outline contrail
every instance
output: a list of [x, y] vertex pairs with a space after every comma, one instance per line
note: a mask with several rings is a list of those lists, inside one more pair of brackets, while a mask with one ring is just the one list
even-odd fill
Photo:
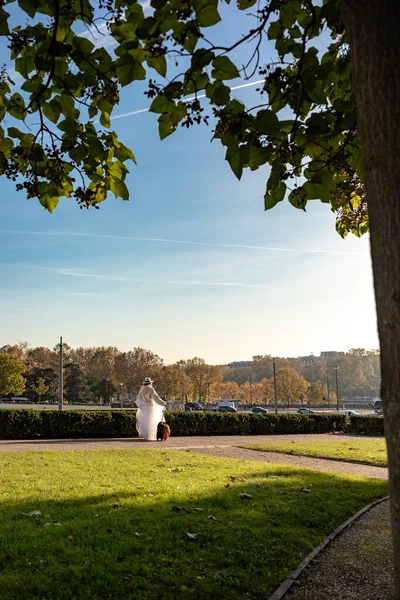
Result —
[[[115, 120], [142, 113], [149, 112], [150, 108], [141, 109], [114, 116], [111, 116], [111, 120]], [[237, 90], [249, 87], [263, 83], [266, 80], [257, 80], [259, 81], [251, 82], [247, 83], [236, 86], [230, 87], [231, 91]], [[184, 102], [188, 102], [195, 99], [195, 97], [190, 97], [182, 101]], [[204, 94], [197, 95], [197, 99], [201, 99], [206, 97], [205, 93]]]
[[324, 249], [306, 249], [264, 246], [244, 244], [229, 244], [200, 242], [198, 241], [163, 238], [139, 237], [122, 236], [114, 235], [85, 233], [73, 232], [54, 232], [32, 231], [12, 230], [0, 229], [0, 233], [18, 235], [30, 235], [60, 237], [85, 237], [89, 238], [141, 242], [166, 243], [170, 244], [191, 245], [205, 247], [246, 249], [262, 251], [275, 252], [306, 254], [326, 254], [343, 255], [368, 256], [368, 253], [352, 252]]
[[21, 266], [30, 269], [49, 271], [61, 276], [74, 277], [105, 280], [112, 281], [142, 283], [155, 283], [158, 285], [186, 285], [191, 286], [226, 287], [253, 288], [271, 288], [270, 284], [257, 284], [238, 282], [185, 280], [170, 280], [143, 278], [134, 278], [123, 276], [118, 276], [96, 273], [87, 273], [65, 268], [47, 267], [37, 265], [21, 264], [18, 263], [13, 266]]

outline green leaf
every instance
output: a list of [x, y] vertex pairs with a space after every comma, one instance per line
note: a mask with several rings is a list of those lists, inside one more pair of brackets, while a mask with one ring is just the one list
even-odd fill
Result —
[[19, 93], [15, 93], [9, 100], [8, 113], [13, 117], [19, 120], [23, 120], [26, 116], [26, 112], [25, 103], [23, 97]]
[[213, 60], [215, 55], [212, 51], [202, 48], [200, 48], [194, 52], [191, 62], [191, 66], [192, 70], [200, 70], [209, 65]]
[[45, 193], [39, 196], [39, 200], [42, 205], [48, 212], [52, 213], [59, 203], [60, 197], [56, 195], [54, 196]]
[[267, 190], [264, 196], [264, 204], [265, 210], [269, 210], [284, 199], [286, 191], [286, 184], [281, 181], [277, 188], [271, 191]]
[[115, 152], [115, 157], [119, 160], [123, 162], [127, 160], [131, 160], [136, 164], [138, 163], [137, 162], [134, 154], [131, 149], [124, 145], [119, 142], [117, 142], [117, 146], [114, 142]]
[[320, 200], [325, 203], [330, 203], [331, 197], [329, 189], [323, 185], [318, 183], [312, 183], [308, 181], [303, 186], [304, 190], [306, 191], [308, 199], [315, 199]]
[[157, 114], [162, 114], [171, 110], [174, 105], [173, 101], [168, 99], [162, 94], [157, 96], [156, 96], [150, 106], [149, 110]]
[[302, 187], [298, 187], [293, 190], [292, 191], [289, 195], [288, 199], [291, 204], [296, 208], [305, 210], [305, 207], [307, 203], [308, 195], [306, 190]]
[[18, 0], [18, 4], [23, 11], [30, 17], [32, 18], [35, 16], [36, 12], [36, 3], [31, 0]]
[[206, 90], [206, 97], [210, 99], [213, 103], [220, 106], [224, 106], [229, 102], [230, 98], [230, 88], [219, 81], [216, 81], [215, 83], [207, 85]]
[[239, 9], [240, 10], [245, 10], [255, 5], [257, 1], [258, 0], [237, 0], [237, 6]]
[[221, 56], [213, 60], [213, 64], [212, 77], [216, 79], [224, 80], [233, 79], [241, 76], [237, 68], [227, 56]]
[[100, 124], [104, 127], [108, 129], [110, 128], [110, 116], [108, 112], [104, 111], [101, 113], [100, 120]]
[[162, 56], [154, 56], [150, 58], [147, 59], [147, 62], [148, 66], [156, 70], [158, 74], [164, 77], [166, 76], [167, 68], [166, 60], [165, 55], [160, 55]]
[[110, 182], [110, 189], [113, 194], [117, 197], [121, 197], [124, 201], [129, 199], [129, 192], [127, 187], [125, 183], [120, 179], [116, 177], [111, 177]]
[[0, 34], [1, 36], [5, 36], [10, 34], [10, 32], [8, 24], [8, 19], [11, 15], [5, 11], [1, 6], [0, 8]]
[[279, 120], [277, 116], [273, 111], [269, 109], [265, 109], [258, 112], [255, 119], [254, 123], [253, 128], [256, 132], [265, 135], [272, 135], [281, 129], [281, 125]]
[[57, 99], [53, 98], [50, 102], [44, 102], [42, 108], [43, 113], [47, 119], [54, 123], [57, 123], [61, 114], [62, 110], [61, 104], [59, 103]]
[[173, 122], [169, 113], [164, 113], [158, 119], [160, 140], [162, 140], [172, 134], [176, 129], [177, 125], [173, 123]]
[[209, 4], [197, 11], [197, 22], [200, 27], [207, 27], [212, 26], [216, 24], [221, 21], [221, 18], [218, 11], [217, 6]]
[[225, 158], [229, 163], [231, 169], [238, 179], [240, 180], [243, 172], [242, 157], [239, 146], [235, 145], [228, 148]]
[[125, 55], [118, 59], [115, 63], [116, 70], [119, 81], [122, 86], [128, 85], [136, 80], [144, 80], [146, 77], [146, 72], [144, 68], [140, 62], [136, 60], [129, 54], [125, 54]]
[[268, 39], [270, 40], [274, 40], [279, 38], [282, 34], [283, 29], [281, 24], [279, 21], [275, 21], [270, 24], [268, 31]]
[[14, 127], [9, 127], [8, 130], [8, 135], [13, 138], [18, 138], [18, 139], [23, 135], [21, 131], [18, 129]]

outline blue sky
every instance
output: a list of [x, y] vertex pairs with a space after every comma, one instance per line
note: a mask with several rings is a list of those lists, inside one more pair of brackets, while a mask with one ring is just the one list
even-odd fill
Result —
[[[71, 346], [112, 345], [124, 350], [140, 345], [153, 350], [169, 362], [198, 355], [213, 363], [247, 359], [256, 354], [295, 356], [323, 350], [378, 347], [368, 239], [340, 238], [334, 230], [334, 216], [327, 205], [312, 201], [305, 214], [284, 203], [265, 213], [262, 206], [267, 170], [246, 173], [239, 183], [224, 160], [224, 149], [216, 142], [210, 143], [211, 128], [181, 129], [163, 142], [159, 141], [155, 114], [142, 113], [115, 120], [113, 124], [122, 141], [134, 149], [138, 162], [126, 179], [132, 197], [128, 203], [111, 197], [97, 210], [81, 210], [70, 200], [63, 199], [52, 216], [44, 211], [36, 199], [28, 201], [6, 179], [0, 179], [0, 345], [26, 339], [32, 345], [54, 346], [61, 334]], [[140, 85], [124, 91], [117, 115], [147, 107]], [[254, 87], [235, 91], [238, 98], [250, 103]]]

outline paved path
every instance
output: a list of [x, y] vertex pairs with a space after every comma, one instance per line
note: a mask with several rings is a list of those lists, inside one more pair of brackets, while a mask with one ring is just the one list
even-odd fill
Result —
[[284, 596], [284, 600], [395, 600], [393, 556], [390, 525], [389, 502], [387, 501], [376, 506], [362, 516], [330, 543], [327, 548], [316, 557], [305, 570], [288, 593]]
[[166, 442], [146, 442], [137, 438], [66, 439], [44, 440], [0, 440], [0, 451], [52, 450], [82, 450], [108, 448], [139, 449], [163, 448], [176, 449], [199, 448], [217, 446], [232, 446], [242, 444], [260, 443], [267, 442], [316, 441], [359, 440], [358, 436], [346, 436], [342, 434], [313, 434], [301, 435], [279, 435], [241, 436], [214, 436], [172, 437]]
[[34, 440], [0, 440], [0, 452], [10, 452], [56, 450], [70, 451], [77, 450], [120, 449], [153, 449], [190, 450], [201, 453], [223, 457], [293, 465], [301, 467], [340, 473], [345, 473], [383, 479], [387, 478], [387, 469], [378, 467], [307, 457], [255, 451], [235, 447], [242, 444], [270, 442], [272, 438], [274, 442], [307, 441], [358, 440], [357, 436], [347, 436], [335, 434], [310, 434], [308, 435], [240, 436], [178, 437], [172, 437], [166, 443], [148, 442], [135, 438], [107, 439]]

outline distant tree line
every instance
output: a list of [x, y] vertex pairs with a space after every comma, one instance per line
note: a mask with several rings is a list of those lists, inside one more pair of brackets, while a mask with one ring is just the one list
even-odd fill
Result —
[[[144, 378], [148, 376], [154, 380], [159, 393], [168, 400], [214, 402], [223, 399], [238, 399], [247, 404], [271, 403], [274, 397], [272, 356], [256, 356], [250, 361], [240, 361], [221, 366], [210, 365], [198, 357], [165, 365], [160, 357], [151, 351], [138, 347], [123, 353], [114, 347], [73, 348], [64, 344], [64, 397], [70, 404], [108, 403], [115, 393], [134, 400]], [[339, 391], [341, 398], [360, 396], [372, 397], [377, 395], [380, 383], [379, 352], [354, 349], [341, 356], [324, 360], [317, 358], [312, 362], [306, 363], [300, 358], [276, 358], [277, 399], [280, 404], [303, 403], [317, 404], [336, 401], [335, 367], [338, 367]], [[56, 402], [58, 391], [58, 347], [51, 349], [44, 347], [31, 348], [26, 342], [0, 347], [0, 397], [7, 397], [23, 395], [33, 402]]]

